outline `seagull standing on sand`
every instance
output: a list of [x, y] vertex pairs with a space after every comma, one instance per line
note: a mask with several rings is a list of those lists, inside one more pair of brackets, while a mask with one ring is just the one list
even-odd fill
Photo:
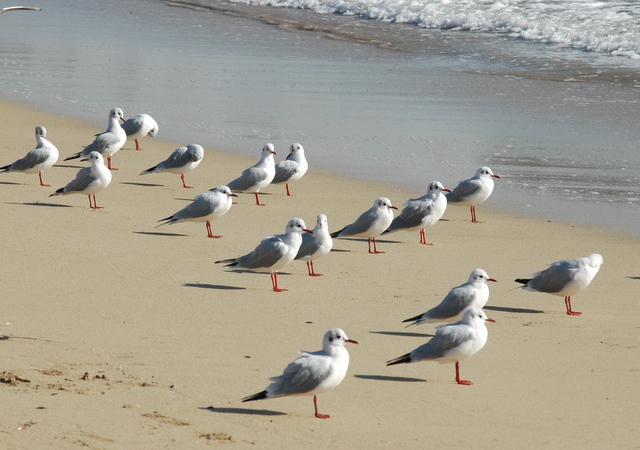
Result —
[[96, 194], [102, 191], [110, 184], [112, 177], [111, 171], [104, 164], [103, 156], [96, 151], [92, 151], [87, 157], [80, 161], [91, 161], [91, 166], [80, 169], [77, 174], [74, 180], [70, 181], [65, 187], [59, 189], [49, 196], [73, 194], [83, 194], [89, 197], [90, 208], [95, 209], [101, 209], [104, 207], [98, 207], [96, 201]]
[[426, 196], [415, 199], [409, 199], [404, 202], [405, 207], [398, 216], [393, 219], [393, 221], [387, 230], [382, 235], [402, 230], [407, 231], [419, 231], [420, 237], [419, 243], [427, 245], [434, 245], [427, 242], [426, 237], [425, 228], [433, 225], [438, 222], [446, 210], [447, 204], [447, 200], [443, 192], [450, 192], [450, 190], [445, 188], [439, 181], [433, 181], [429, 184]]
[[549, 267], [541, 271], [532, 274], [530, 279], [519, 278], [514, 281], [524, 284], [522, 289], [527, 290], [548, 293], [558, 296], [564, 296], [567, 313], [569, 315], [580, 315], [581, 312], [572, 311], [571, 302], [571, 296], [577, 294], [587, 288], [599, 270], [603, 262], [603, 257], [599, 254], [595, 253], [586, 257], [568, 260], [564, 260], [552, 263]]
[[289, 185], [289, 183], [299, 180], [308, 170], [308, 163], [305, 157], [304, 148], [299, 143], [295, 143], [290, 146], [290, 152], [286, 159], [275, 165], [275, 176], [271, 183], [274, 184], [278, 184], [285, 183], [286, 191], [288, 196], [291, 196]]
[[369, 253], [377, 254], [382, 252], [377, 250], [376, 242], [376, 238], [389, 227], [393, 220], [393, 214], [392, 209], [397, 209], [388, 198], [382, 197], [376, 199], [372, 207], [361, 215], [356, 221], [340, 230], [330, 234], [331, 237], [343, 237], [347, 236], [362, 237], [366, 237], [368, 240]]
[[460, 379], [459, 361], [473, 355], [483, 348], [488, 338], [488, 331], [485, 324], [486, 321], [495, 322], [493, 319], [489, 319], [481, 309], [475, 308], [470, 308], [465, 313], [460, 321], [452, 324], [441, 325], [437, 328], [435, 336], [425, 344], [404, 355], [387, 362], [387, 366], [404, 363], [411, 363], [423, 361], [436, 361], [442, 364], [447, 363], [455, 363], [456, 373], [456, 383], [464, 385], [472, 385], [471, 381]]
[[128, 140], [134, 140], [138, 151], [143, 150], [139, 145], [138, 140], [148, 136], [155, 137], [159, 128], [157, 123], [149, 114], [140, 114], [133, 116], [126, 120], [122, 118], [122, 125], [121, 125], [125, 132]]
[[477, 170], [474, 177], [461, 182], [455, 189], [446, 195], [449, 204], [464, 206], [470, 206], [471, 214], [473, 223], [477, 223], [476, 212], [475, 207], [488, 199], [494, 188], [494, 182], [492, 178], [501, 178], [497, 175], [493, 174], [492, 170], [488, 166], [483, 166]]
[[311, 352], [299, 351], [302, 355], [287, 366], [282, 374], [268, 379], [273, 382], [263, 391], [244, 398], [243, 402], [287, 396], [313, 395], [316, 418], [330, 418], [330, 416], [318, 413], [317, 395], [337, 387], [345, 378], [349, 364], [349, 354], [345, 347], [346, 343], [358, 344], [356, 340], [349, 339], [342, 329], [336, 328], [327, 332], [323, 338], [323, 347], [321, 351]]
[[140, 175], [151, 173], [169, 172], [175, 174], [180, 174], [182, 182], [184, 188], [193, 188], [191, 186], [186, 185], [184, 176], [186, 172], [193, 170], [199, 165], [202, 160], [204, 155], [204, 151], [203, 147], [197, 144], [189, 144], [189, 145], [176, 149], [166, 160], [140, 173]]
[[40, 185], [48, 187], [52, 185], [43, 183], [42, 172], [48, 169], [54, 165], [58, 159], [59, 155], [58, 149], [50, 142], [46, 138], [47, 132], [45, 126], [37, 126], [35, 129], [35, 136], [37, 144], [36, 148], [28, 152], [26, 156], [6, 166], [0, 167], [0, 171], [9, 172], [21, 172], [29, 174], [38, 173]]
[[467, 282], [459, 286], [452, 288], [440, 304], [424, 313], [420, 315], [404, 320], [403, 323], [412, 322], [408, 326], [427, 323], [442, 322], [448, 321], [449, 322], [460, 320], [465, 312], [471, 308], [481, 309], [486, 305], [490, 294], [487, 282], [496, 282], [495, 279], [489, 277], [487, 273], [481, 269], [477, 269], [472, 271]]
[[121, 108], [114, 108], [110, 110], [108, 126], [105, 132], [98, 134], [93, 142], [84, 148], [83, 150], [64, 159], [66, 161], [82, 157], [87, 158], [92, 151], [95, 151], [107, 158], [107, 165], [110, 170], [118, 170], [112, 167], [111, 163], [111, 159], [114, 154], [121, 149], [126, 141], [126, 134], [119, 123], [123, 117]]
[[252, 252], [238, 258], [216, 261], [216, 263], [226, 263], [225, 266], [230, 267], [252, 269], [265, 269], [270, 270], [273, 289], [276, 292], [287, 291], [278, 287], [277, 271], [292, 262], [297, 254], [303, 239], [301, 235], [304, 232], [313, 233], [306, 226], [303, 220], [299, 218], [294, 218], [289, 221], [286, 227], [285, 234], [276, 235], [262, 240], [261, 242]]
[[259, 191], [271, 183], [275, 176], [275, 167], [274, 156], [276, 153], [273, 144], [269, 143], [263, 147], [260, 161], [255, 165], [243, 171], [239, 177], [226, 185], [233, 191], [247, 191], [254, 192], [257, 206], [266, 206], [259, 202]]
[[195, 197], [192, 203], [187, 206], [173, 215], [157, 221], [162, 223], [155, 228], [164, 225], [190, 221], [193, 222], [206, 222], [206, 227], [209, 238], [220, 238], [223, 236], [217, 235], [213, 235], [210, 222], [215, 219], [221, 217], [228, 212], [232, 205], [232, 197], [238, 197], [226, 186], [221, 186], [216, 188]]
[[314, 269], [314, 260], [315, 260], [329, 253], [333, 245], [333, 241], [329, 233], [327, 218], [325, 214], [318, 214], [316, 225], [311, 233], [302, 233], [302, 243], [295, 258], [297, 260], [301, 260], [306, 261], [308, 270], [309, 276], [322, 276], [322, 274], [316, 273]]

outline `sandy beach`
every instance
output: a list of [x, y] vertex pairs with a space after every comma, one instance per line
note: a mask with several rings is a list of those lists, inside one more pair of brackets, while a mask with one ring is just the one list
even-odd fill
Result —
[[[380, 255], [367, 254], [365, 240], [335, 239], [333, 252], [315, 263], [322, 277], [308, 277], [304, 262], [296, 261], [281, 272], [280, 282], [289, 292], [272, 293], [268, 273], [232, 272], [213, 261], [239, 256], [252, 250], [262, 237], [283, 232], [288, 219], [301, 216], [312, 229], [317, 213], [327, 214], [331, 231], [339, 229], [370, 207], [376, 197], [385, 196], [400, 208], [404, 199], [423, 195], [393, 186], [341, 178], [313, 168], [313, 148], [306, 149], [312, 167], [304, 178], [292, 185], [293, 197], [287, 197], [283, 186], [269, 186], [261, 197], [267, 207], [256, 207], [251, 195], [241, 194], [228, 214], [212, 224], [221, 239], [208, 239], [204, 224], [187, 223], [155, 228], [158, 220], [183, 208], [195, 195], [228, 182], [259, 158], [229, 155], [208, 147], [202, 164], [186, 177], [193, 190], [184, 189], [177, 174], [138, 174], [166, 158], [173, 149], [186, 144], [146, 138], [140, 142], [145, 151], [135, 151], [132, 141], [114, 156], [113, 183], [96, 197], [103, 210], [90, 210], [86, 196], [47, 197], [67, 183], [84, 163], [61, 161], [90, 142], [103, 128], [2, 100], [2, 165], [18, 159], [35, 146], [33, 128], [42, 124], [62, 157], [43, 177], [52, 188], [38, 186], [37, 175], [1, 174], [2, 286], [0, 328], [2, 355], [0, 442], [1, 448], [197, 448], [222, 444], [262, 448], [325, 448], [337, 444], [344, 448], [436, 447], [511, 448], [638, 448], [640, 406], [638, 344], [638, 240], [611, 232], [503, 213], [490, 201], [478, 208], [479, 224], [471, 224], [467, 207], [449, 207], [442, 221], [426, 231], [433, 248], [418, 244], [418, 233], [398, 232], [379, 240]], [[463, 377], [474, 381], [472, 387], [455, 384], [453, 365], [426, 363], [386, 367], [384, 362], [424, 344], [434, 332], [432, 324], [405, 329], [401, 321], [431, 308], [479, 266], [495, 279], [486, 311], [491, 319], [487, 347], [461, 363]], [[240, 403], [242, 397], [261, 391], [301, 350], [319, 350], [324, 332], [338, 326], [361, 345], [348, 345], [352, 361], [346, 378], [337, 389], [319, 396], [320, 410], [332, 419], [314, 419], [311, 396]], [[603, 255], [605, 263], [589, 288], [574, 298], [574, 309], [584, 313], [579, 318], [566, 315], [562, 298], [519, 290], [513, 279], [529, 275], [556, 260], [586, 256], [594, 251]], [[288, 149], [277, 148], [279, 161]]]

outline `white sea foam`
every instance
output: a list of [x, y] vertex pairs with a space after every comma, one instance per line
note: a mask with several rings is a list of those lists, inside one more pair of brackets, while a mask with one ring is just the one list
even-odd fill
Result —
[[516, 37], [550, 44], [566, 46], [589, 51], [640, 59], [640, 2], [603, 0], [597, 1], [574, 0], [562, 1], [538, 0], [502, 0], [496, 1], [476, 0], [264, 0], [230, 0], [234, 2], [265, 6], [274, 6], [310, 9], [320, 13], [332, 13], [358, 16], [362, 18], [387, 22], [410, 24], [428, 28], [465, 30], [504, 33]]

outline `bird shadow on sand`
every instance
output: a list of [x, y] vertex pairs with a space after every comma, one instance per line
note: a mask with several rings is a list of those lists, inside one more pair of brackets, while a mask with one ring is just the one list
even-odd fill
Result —
[[640, 276], [630, 276], [626, 277], [626, 278], [634, 280], [640, 280]]
[[150, 232], [138, 231], [133, 233], [137, 234], [159, 236], [182, 237], [186, 237], [190, 235], [176, 233], [164, 232]]
[[222, 407], [207, 406], [209, 407], [200, 407], [199, 409], [217, 413], [234, 414], [256, 415], [269, 416], [277, 416], [288, 415], [282, 412], [262, 409], [263, 410], [259, 410], [244, 408]]
[[120, 184], [127, 185], [137, 186], [146, 187], [162, 187], [165, 185], [159, 184], [148, 183], [134, 182], [120, 182]]
[[1, 183], [0, 181], [0, 185], [22, 185], [27, 183], [10, 182], [2, 181]]
[[182, 286], [187, 287], [192, 287], [205, 289], [228, 290], [246, 290], [246, 288], [244, 287], [231, 286], [200, 283], [183, 283]]
[[484, 306], [483, 309], [492, 311], [505, 312], [513, 313], [532, 314], [541, 314], [545, 311], [538, 310], [518, 308], [503, 307], [495, 306]]
[[8, 204], [22, 205], [27, 206], [38, 206], [53, 207], [68, 208], [72, 208], [75, 206], [63, 204], [47, 203], [36, 202], [32, 203], [22, 203], [8, 202]]
[[394, 336], [413, 337], [422, 337], [426, 338], [435, 336], [433, 334], [429, 334], [410, 332], [403, 332], [381, 331], [370, 331], [370, 333]]
[[405, 377], [386, 376], [378, 375], [354, 375], [354, 377], [361, 379], [369, 380], [382, 381], [405, 382], [427, 382], [427, 380], [415, 378]]

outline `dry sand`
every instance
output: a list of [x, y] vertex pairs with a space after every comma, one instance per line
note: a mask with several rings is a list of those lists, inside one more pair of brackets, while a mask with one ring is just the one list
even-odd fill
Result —
[[[396, 233], [378, 242], [382, 255], [367, 255], [365, 240], [336, 240], [333, 252], [315, 264], [324, 277], [310, 278], [299, 260], [285, 269], [279, 280], [289, 292], [273, 293], [267, 273], [230, 272], [213, 261], [250, 252], [262, 237], [283, 232], [287, 220], [298, 215], [312, 228], [318, 212], [327, 214], [332, 231], [350, 222], [379, 196], [387, 196], [399, 207], [404, 199], [422, 194], [393, 187], [341, 178], [313, 169], [313, 148], [307, 148], [311, 171], [292, 187], [293, 197], [284, 196], [284, 185], [265, 189], [266, 208], [254, 206], [252, 195], [241, 195], [227, 215], [212, 224], [221, 239], [207, 239], [204, 224], [186, 223], [155, 229], [156, 221], [180, 209], [197, 194], [227, 182], [258, 159], [228, 155], [209, 148], [201, 165], [186, 177], [193, 190], [182, 189], [178, 175], [158, 174], [139, 176], [139, 172], [158, 163], [180, 144], [145, 138], [140, 152], [130, 142], [114, 158], [114, 182], [96, 198], [102, 210], [90, 210], [86, 196], [47, 197], [73, 177], [83, 162], [61, 160], [83, 148], [101, 128], [13, 103], [2, 102], [1, 164], [10, 163], [34, 147], [33, 129], [42, 124], [62, 155], [57, 165], [43, 175], [52, 188], [39, 187], [36, 175], [0, 174], [2, 252], [0, 403], [0, 448], [199, 448], [223, 443], [239, 447], [446, 448], [638, 448], [640, 440], [640, 374], [638, 310], [638, 239], [608, 232], [500, 213], [489, 203], [478, 208], [479, 225], [470, 223], [468, 208], [449, 207], [443, 221], [426, 232], [433, 247], [418, 245], [418, 233]], [[425, 363], [387, 367], [383, 363], [424, 343], [434, 331], [432, 324], [405, 329], [401, 321], [436, 305], [451, 287], [461, 284], [477, 266], [496, 279], [486, 311], [497, 322], [489, 325], [489, 341], [482, 351], [461, 363], [463, 377], [475, 383], [469, 387], [454, 383], [454, 366]], [[320, 412], [331, 414], [330, 420], [315, 419], [311, 397], [288, 398], [241, 404], [240, 398], [261, 390], [302, 350], [319, 350], [324, 331], [339, 326], [361, 345], [348, 345], [352, 366], [340, 387], [319, 397]], [[573, 299], [574, 309], [584, 313], [579, 317], [566, 316], [562, 298], [516, 290], [515, 280], [560, 259], [584, 256], [599, 251], [606, 261], [591, 286]], [[280, 148], [279, 160], [288, 150]]]

